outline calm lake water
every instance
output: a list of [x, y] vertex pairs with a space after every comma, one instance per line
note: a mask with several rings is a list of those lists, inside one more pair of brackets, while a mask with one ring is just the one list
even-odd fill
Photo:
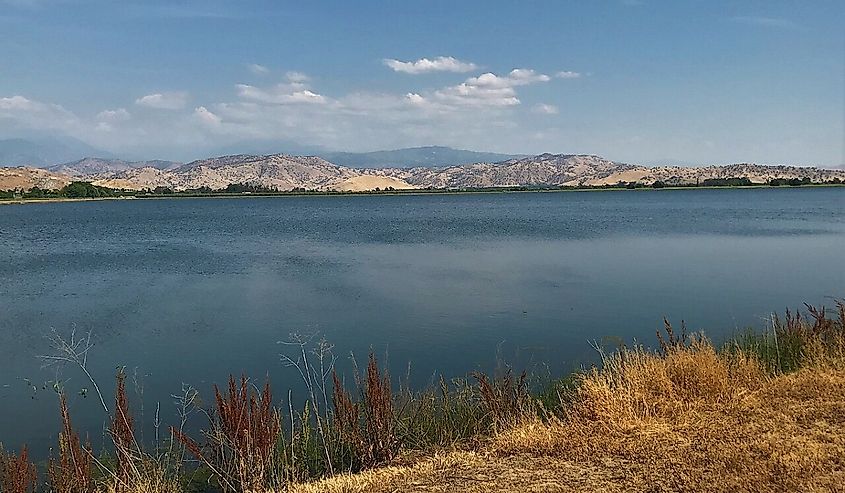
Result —
[[[185, 383], [197, 387], [207, 399], [212, 384], [241, 371], [260, 378], [271, 376], [278, 399], [299, 388], [296, 373], [279, 361], [290, 333], [319, 334], [332, 343], [344, 368], [350, 351], [363, 358], [369, 349], [388, 356], [393, 375], [410, 373], [414, 385], [424, 386], [436, 371], [451, 377], [494, 366], [498, 357], [521, 369], [545, 364], [558, 373], [596, 360], [589, 341], [638, 340], [651, 345], [664, 316], [719, 339], [747, 326], [763, 327], [771, 312], [807, 302], [833, 304], [828, 296], [845, 297], [845, 188], [381, 196], [144, 200], [0, 206], [0, 440], [13, 448], [26, 441], [43, 453], [58, 432], [57, 399], [48, 382], [57, 378], [57, 369], [43, 367], [37, 356], [53, 352], [46, 335], [92, 332], [95, 344], [89, 366], [110, 399], [115, 367], [125, 366], [141, 380], [148, 435], [157, 401], [165, 425], [176, 420], [171, 396]], [[92, 386], [78, 370], [68, 367], [61, 370], [76, 422], [89, 432], [96, 447], [102, 439], [103, 414], [92, 391], [85, 398], [77, 393]]]

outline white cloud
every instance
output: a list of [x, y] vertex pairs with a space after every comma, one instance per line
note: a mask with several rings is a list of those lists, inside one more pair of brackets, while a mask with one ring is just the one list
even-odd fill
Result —
[[[525, 115], [508, 110], [520, 103], [517, 93], [522, 87], [547, 81], [550, 77], [528, 69], [517, 69], [501, 75], [491, 73], [467, 78], [460, 84], [439, 89], [388, 92], [354, 91], [329, 97], [313, 86], [307, 75], [297, 72], [285, 73], [278, 84], [236, 84], [230, 100], [204, 100], [188, 106], [192, 98], [186, 93], [162, 92], [139, 97], [135, 109], [109, 108], [81, 119], [61, 107], [29, 100], [21, 96], [0, 99], [0, 133], [25, 127], [50, 130], [80, 138], [95, 146], [123, 155], [159, 155], [183, 158], [187, 155], [197, 157], [223, 145], [264, 139], [274, 141], [283, 140], [338, 149], [360, 149], [364, 147], [400, 147], [435, 143], [447, 145], [475, 145], [481, 142], [503, 142], [512, 138], [512, 133]], [[172, 111], [143, 111], [142, 108], [168, 109]]]
[[492, 73], [486, 73], [468, 79], [463, 83], [436, 91], [434, 95], [437, 99], [445, 103], [460, 105], [477, 106], [487, 106], [502, 107], [519, 105], [520, 101], [514, 87], [549, 81], [550, 77], [530, 69], [515, 69], [505, 76], [498, 76]]
[[118, 108], [113, 110], [105, 110], [98, 113], [96, 117], [98, 121], [109, 122], [115, 122], [126, 121], [131, 119], [131, 114], [124, 108]]
[[304, 83], [310, 80], [309, 76], [301, 72], [295, 71], [289, 71], [284, 75], [288, 81], [292, 83]]
[[201, 123], [212, 126], [219, 126], [222, 121], [221, 117], [217, 115], [209, 110], [204, 106], [200, 106], [194, 109], [194, 115]]
[[262, 89], [254, 86], [243, 84], [236, 85], [239, 97], [245, 99], [263, 103], [276, 104], [295, 104], [299, 103], [308, 104], [325, 104], [329, 100], [324, 96], [316, 93], [307, 88], [303, 83], [297, 82], [279, 84], [269, 89]]
[[505, 79], [513, 85], [525, 85], [540, 82], [546, 82], [550, 80], [550, 76], [543, 74], [539, 74], [531, 69], [513, 69]]
[[69, 132], [75, 131], [79, 128], [80, 122], [79, 118], [71, 112], [59, 105], [32, 100], [20, 95], [0, 98], [0, 120], [6, 120], [11, 123], [13, 127], [17, 127], [41, 129], [62, 130]]
[[558, 114], [559, 110], [557, 106], [549, 104], [545, 104], [541, 103], [534, 106], [532, 109], [534, 113], [550, 115]]
[[424, 97], [416, 93], [407, 93], [405, 96], [406, 102], [407, 100], [410, 104], [417, 105], [421, 105], [427, 103]]
[[184, 92], [168, 92], [164, 93], [156, 93], [147, 95], [140, 98], [136, 99], [135, 103], [138, 105], [157, 109], [176, 110], [184, 108], [186, 106], [188, 98], [188, 94]]
[[296, 103], [311, 103], [322, 104], [326, 102], [326, 98], [322, 95], [313, 92], [309, 90], [304, 90], [302, 91], [298, 91], [293, 93], [288, 96], [288, 101]]
[[519, 105], [521, 102], [517, 96], [515, 91], [512, 87], [492, 88], [465, 83], [445, 88], [435, 92], [435, 97], [442, 102], [459, 105], [476, 106], [510, 106]]
[[115, 124], [122, 122], [125, 122], [131, 119], [131, 114], [124, 108], [118, 108], [113, 110], [104, 110], [97, 114], [95, 118], [97, 122], [95, 129], [102, 132], [112, 132], [115, 128]]
[[19, 95], [14, 95], [16, 96], [0, 98], [0, 110], [12, 111], [21, 110], [27, 111], [33, 109], [37, 103], [24, 97]]
[[423, 58], [416, 61], [410, 61], [406, 62], [394, 59], [384, 59], [383, 63], [394, 71], [412, 74], [416, 74], [441, 71], [446, 72], [464, 73], [472, 71], [478, 68], [476, 64], [459, 60], [453, 57], [440, 56], [433, 59]]
[[557, 78], [562, 79], [572, 79], [579, 78], [583, 75], [581, 73], [573, 71], [560, 71], [555, 74], [556, 79]]
[[253, 63], [247, 65], [247, 68], [253, 73], [257, 75], [263, 75], [269, 73], [269, 68], [265, 66], [260, 64]]

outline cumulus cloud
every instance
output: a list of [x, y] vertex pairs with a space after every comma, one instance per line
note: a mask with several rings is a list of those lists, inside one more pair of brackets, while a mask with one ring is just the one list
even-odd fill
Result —
[[511, 85], [523, 85], [532, 84], [538, 82], [546, 82], [550, 80], [550, 76], [543, 74], [539, 74], [531, 69], [513, 69], [504, 80], [508, 81]]
[[[527, 91], [526, 86], [547, 82], [553, 77], [520, 67], [504, 74], [487, 73], [465, 78], [460, 84], [422, 90], [387, 92], [375, 92], [364, 89], [330, 96], [322, 94], [305, 73], [291, 71], [284, 74], [278, 83], [234, 85], [230, 99], [198, 101], [193, 105], [187, 92], [159, 92], [139, 97], [133, 110], [123, 107], [107, 108], [81, 119], [60, 106], [30, 100], [22, 96], [0, 97], [0, 131], [25, 127], [52, 130], [79, 138], [93, 145], [118, 153], [170, 155], [175, 158], [196, 157], [217, 147], [246, 141], [281, 140], [340, 149], [358, 149], [362, 147], [424, 145], [434, 142], [450, 145], [468, 145], [474, 142], [494, 142], [510, 138], [523, 113], [508, 110], [520, 104], [517, 92]], [[166, 111], [147, 111], [148, 107]]]
[[0, 98], [0, 110], [11, 111], [23, 110], [28, 111], [33, 109], [37, 103], [24, 97], [19, 95], [14, 95], [16, 96]]
[[269, 68], [265, 66], [260, 64], [252, 63], [253, 64], [248, 64], [247, 68], [253, 73], [257, 75], [263, 75], [269, 73]]
[[419, 94], [415, 93], [407, 93], [405, 96], [405, 100], [409, 103], [413, 105], [420, 105], [425, 104], [426, 101], [424, 97]]
[[309, 81], [310, 77], [304, 73], [296, 71], [289, 71], [284, 75], [288, 81], [292, 83], [304, 83]]
[[409, 61], [407, 62], [394, 59], [384, 59], [382, 63], [395, 71], [410, 74], [418, 74], [432, 72], [448, 72], [463, 73], [472, 71], [478, 68], [476, 64], [459, 60], [453, 57], [440, 56], [433, 59], [423, 58], [416, 61]]
[[545, 104], [541, 103], [534, 106], [532, 109], [533, 112], [539, 114], [553, 115], [559, 113], [559, 110], [557, 106], [549, 104]]
[[201, 123], [212, 126], [219, 126], [222, 121], [221, 117], [217, 115], [209, 110], [204, 106], [200, 106], [194, 109], [194, 115]]
[[328, 101], [326, 97], [310, 90], [306, 88], [300, 83], [292, 83], [290, 84], [280, 84], [268, 89], [262, 89], [254, 86], [243, 84], [236, 85], [239, 97], [245, 99], [263, 103], [278, 104], [324, 104]]
[[186, 106], [188, 99], [188, 94], [184, 92], [167, 92], [165, 93], [157, 93], [146, 95], [135, 100], [135, 103], [138, 105], [156, 109], [175, 110], [181, 109]]
[[572, 79], [579, 78], [583, 75], [581, 73], [573, 71], [560, 71], [555, 74], [556, 79], [557, 78], [562, 79]]
[[119, 108], [112, 110], [104, 110], [97, 114], [96, 118], [101, 121], [112, 122], [126, 121], [131, 118], [131, 114], [124, 108]]
[[494, 106], [501, 107], [519, 105], [520, 101], [514, 88], [520, 86], [549, 81], [550, 77], [530, 69], [515, 69], [505, 76], [499, 76], [489, 72], [468, 79], [463, 83], [436, 91], [434, 95], [436, 99], [446, 103], [473, 106]]
[[9, 122], [15, 127], [42, 129], [55, 129], [69, 131], [74, 131], [79, 127], [80, 121], [76, 115], [59, 105], [32, 100], [20, 95], [0, 98], [0, 120], [5, 120]]
[[95, 118], [97, 120], [96, 129], [99, 131], [110, 132], [114, 130], [116, 124], [127, 121], [131, 119], [131, 114], [124, 108], [119, 108], [112, 110], [104, 110], [98, 113]]
[[291, 104], [314, 104], [321, 105], [330, 102], [328, 98], [312, 90], [307, 83], [310, 79], [305, 73], [290, 71], [284, 75], [287, 81], [266, 89], [246, 84], [236, 84], [237, 95], [242, 99], [259, 103], [282, 105]]

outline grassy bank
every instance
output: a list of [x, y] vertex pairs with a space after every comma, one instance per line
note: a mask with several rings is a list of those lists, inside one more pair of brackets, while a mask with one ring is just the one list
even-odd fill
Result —
[[156, 448], [145, 448], [135, 440], [135, 424], [123, 373], [118, 373], [114, 400], [103, 399], [109, 414], [110, 450], [94, 452], [74, 430], [69, 410], [61, 398], [62, 431], [55, 456], [46, 471], [46, 485], [37, 479], [25, 451], [0, 454], [0, 493], [41, 491], [70, 492], [317, 491], [567, 491], [590, 490], [631, 491], [828, 491], [840, 485], [845, 476], [845, 306], [840, 301], [832, 314], [812, 307], [777, 318], [766, 331], [745, 333], [717, 347], [701, 335], [688, 336], [667, 323], [652, 350], [637, 345], [602, 354], [602, 364], [538, 388], [529, 377], [504, 371], [494, 376], [479, 374], [416, 392], [392, 381], [372, 354], [359, 371], [345, 377], [334, 372], [330, 348], [324, 344], [296, 343], [286, 362], [307, 382], [308, 402], [303, 409], [276, 408], [269, 383], [232, 377], [227, 388], [214, 390], [212, 405], [200, 412], [196, 390], [184, 389], [181, 415], [203, 412], [204, 432], [187, 432], [184, 418]]

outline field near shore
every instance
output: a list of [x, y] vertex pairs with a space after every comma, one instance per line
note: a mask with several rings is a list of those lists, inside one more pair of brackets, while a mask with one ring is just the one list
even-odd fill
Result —
[[[793, 374], [766, 378], [755, 360], [721, 360], [707, 346], [673, 354], [662, 360], [647, 355], [639, 363], [637, 381], [611, 383], [606, 376], [588, 380], [580, 408], [561, 420], [525, 422], [494, 436], [477, 450], [441, 453], [406, 465], [341, 476], [293, 488], [297, 492], [464, 492], [685, 491], [839, 491], [845, 479], [845, 369], [840, 362], [804, 368]], [[615, 396], [610, 389], [619, 384], [627, 387]]]

